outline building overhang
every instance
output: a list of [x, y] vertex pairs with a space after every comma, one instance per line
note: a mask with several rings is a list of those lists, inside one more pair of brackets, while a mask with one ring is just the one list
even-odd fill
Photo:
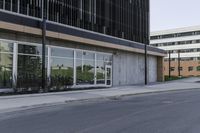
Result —
[[[133, 52], [144, 54], [145, 44], [143, 44], [123, 39], [106, 35], [74, 27], [57, 23], [53, 22], [47, 21], [47, 27], [46, 36], [50, 38], [52, 38], [70, 41], [77, 42], [90, 45], [108, 48]], [[11, 31], [18, 32], [35, 35], [42, 36], [42, 20], [37, 18], [27, 16], [0, 10], [0, 29], [8, 30]], [[164, 50], [153, 47], [148, 45], [147, 47], [149, 56], [150, 55], [159, 56], [163, 57], [166, 56], [166, 52]]]

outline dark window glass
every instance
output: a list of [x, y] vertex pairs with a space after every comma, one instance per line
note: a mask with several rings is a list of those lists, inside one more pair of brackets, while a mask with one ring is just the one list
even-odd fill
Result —
[[18, 55], [18, 56], [18, 70], [17, 87], [20, 88], [21, 88], [32, 91], [33, 90], [38, 90], [41, 88], [41, 84], [42, 78], [41, 80], [42, 69], [41, 71], [42, 63], [42, 58], [39, 56], [20, 55]]
[[41, 89], [42, 81], [42, 55], [41, 57], [42, 51], [41, 46], [27, 45], [19, 44], [18, 47], [18, 67], [17, 88], [27, 91], [39, 91], [40, 87]]
[[200, 66], [197, 66], [196, 70], [197, 68], [197, 71], [200, 71]]
[[5, 10], [7, 10], [11, 11], [11, 0], [5, 0]]
[[193, 71], [193, 66], [189, 66], [191, 67], [188, 67], [188, 71]]
[[18, 10], [18, 0], [12, 0], [12, 10], [13, 12], [17, 12]]
[[170, 71], [175, 71], [175, 67], [172, 67], [171, 66]]
[[19, 44], [18, 47], [18, 52], [22, 54], [31, 54], [38, 55], [42, 55], [42, 46], [37, 46], [29, 45]]
[[3, 0], [0, 0], [0, 9], [3, 9]]
[[183, 71], [183, 67], [179, 67], [179, 70], [182, 71]]

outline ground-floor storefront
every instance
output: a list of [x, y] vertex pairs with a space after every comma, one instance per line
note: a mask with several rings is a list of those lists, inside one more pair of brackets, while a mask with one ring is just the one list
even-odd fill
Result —
[[[163, 58], [165, 55], [165, 51], [143, 44], [106, 35], [77, 28], [59, 24], [47, 21], [47, 27], [45, 37], [45, 53], [43, 54], [42, 44], [44, 35], [41, 26], [41, 20], [38, 20], [21, 16], [16, 17], [12, 15], [16, 20], [16, 22], [7, 19], [0, 21], [0, 90], [8, 89], [15, 90], [19, 92], [28, 91], [44, 91], [44, 77], [46, 87], [45, 91], [58, 91], [81, 88], [90, 88], [105, 87], [129, 85], [141, 84], [145, 84], [145, 80], [150, 83], [159, 81], [163, 81], [164, 77], [163, 72]], [[145, 45], [147, 49], [147, 62], [145, 59]], [[45, 77], [44, 74], [44, 65], [43, 63], [45, 59]]]
[[[99, 87], [107, 87], [125, 85], [144, 84], [145, 78], [145, 70], [144, 61], [145, 59], [143, 54], [135, 53], [124, 51], [100, 48], [97, 47], [85, 46], [82, 44], [73, 44], [72, 42], [64, 41], [53, 40], [49, 40], [46, 49], [45, 63], [46, 81], [46, 86], [49, 91], [56, 91], [80, 88]], [[0, 39], [0, 88], [5, 89], [10, 88], [19, 91], [40, 91], [42, 88], [42, 44], [30, 41], [32, 37], [27, 37], [29, 38], [23, 39], [16, 38], [16, 40]], [[152, 56], [148, 55], [148, 82], [154, 82], [158, 81], [158, 68], [159, 64], [158, 59], [163, 59], [156, 56]]]
[[[46, 88], [50, 91], [56, 91], [72, 89], [83, 88], [106, 87], [126, 85], [145, 84], [145, 55], [141, 53], [133, 52], [122, 50], [89, 45], [87, 44], [65, 40], [51, 38], [47, 38], [46, 45], [45, 60]], [[0, 89], [10, 88], [19, 91], [40, 91], [42, 87], [42, 46], [41, 37], [14, 32], [15, 33], [5, 32], [0, 32]], [[162, 80], [162, 72], [163, 56], [148, 55], [147, 69], [148, 82], [156, 82]]]
[[[108, 87], [112, 86], [112, 53], [108, 53], [86, 50], [77, 49], [58, 46], [54, 46], [46, 45], [46, 59], [45, 63], [46, 73], [46, 85], [49, 90], [62, 90], [70, 88], [91, 87]], [[19, 90], [26, 90], [30, 91], [40, 89], [42, 84], [41, 82], [42, 80], [42, 46], [41, 44], [26, 42], [14, 41], [1, 39], [0, 42], [0, 88], [15, 88]]]

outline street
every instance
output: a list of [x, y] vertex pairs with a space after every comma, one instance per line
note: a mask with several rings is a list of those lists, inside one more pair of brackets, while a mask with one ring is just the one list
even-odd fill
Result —
[[0, 114], [0, 132], [3, 133], [198, 133], [200, 130], [200, 90], [187, 90], [183, 91], [176, 91], [161, 93], [144, 94], [133, 96], [120, 97], [116, 97], [99, 100], [83, 101], [69, 102], [69, 103], [52, 106], [39, 107], [32, 109], [28, 109], [24, 111], [17, 111], [8, 113]]

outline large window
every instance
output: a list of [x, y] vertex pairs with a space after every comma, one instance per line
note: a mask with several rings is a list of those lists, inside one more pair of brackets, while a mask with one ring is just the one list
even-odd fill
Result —
[[29, 91], [36, 90], [40, 89], [42, 84], [41, 82], [42, 80], [42, 48], [41, 46], [31, 45], [22, 44], [18, 44], [18, 69], [17, 84], [17, 88], [28, 89]]
[[13, 61], [12, 63], [13, 59], [13, 45], [10, 43], [5, 42], [1, 41], [0, 42], [0, 88], [11, 88], [12, 86], [12, 67]]
[[77, 76], [76, 74], [77, 80], [77, 85], [92, 84], [94, 84], [95, 72], [95, 54], [90, 52], [81, 51], [77, 51], [76, 56], [76, 68]]
[[42, 14], [42, 0], [0, 0], [0, 9], [3, 9], [8, 11], [17, 12], [22, 14], [31, 16], [41, 18]]
[[7, 10], [11, 10], [11, 0], [5, 0], [5, 9]]
[[62, 48], [51, 48], [51, 72], [50, 87], [51, 89], [55, 89], [60, 90], [65, 89], [73, 85], [73, 79], [74, 63], [74, 54], [73, 50], [69, 50]]
[[112, 64], [112, 57], [111, 55], [103, 54], [98, 53], [97, 56], [97, 67], [96, 65], [97, 74], [96, 79], [97, 77], [97, 84], [105, 84], [105, 78], [109, 75], [105, 75], [109, 72], [106, 71], [106, 66], [111, 66]]
[[3, 9], [3, 0], [0, 0], [0, 9]]
[[193, 71], [194, 66], [193, 68], [193, 66], [189, 66], [188, 69], [188, 71]]
[[[106, 85], [110, 86], [112, 83], [112, 55], [93, 51], [87, 51], [54, 46], [47, 46], [46, 51], [46, 58], [45, 63], [46, 84], [50, 91], [65, 90], [69, 88], [83, 87], [90, 86], [104, 86]], [[15, 88], [18, 92], [25, 91], [38, 91], [42, 89], [42, 45], [39, 44], [11, 42], [7, 41], [0, 41], [0, 89], [5, 88]]]
[[96, 75], [97, 80], [97, 84], [105, 84], [105, 64], [103, 60], [99, 59], [99, 55], [98, 57], [97, 60], [98, 58], [97, 63], [96, 69], [97, 71], [97, 77]]
[[197, 66], [196, 69], [198, 71], [200, 71], [200, 66]]

